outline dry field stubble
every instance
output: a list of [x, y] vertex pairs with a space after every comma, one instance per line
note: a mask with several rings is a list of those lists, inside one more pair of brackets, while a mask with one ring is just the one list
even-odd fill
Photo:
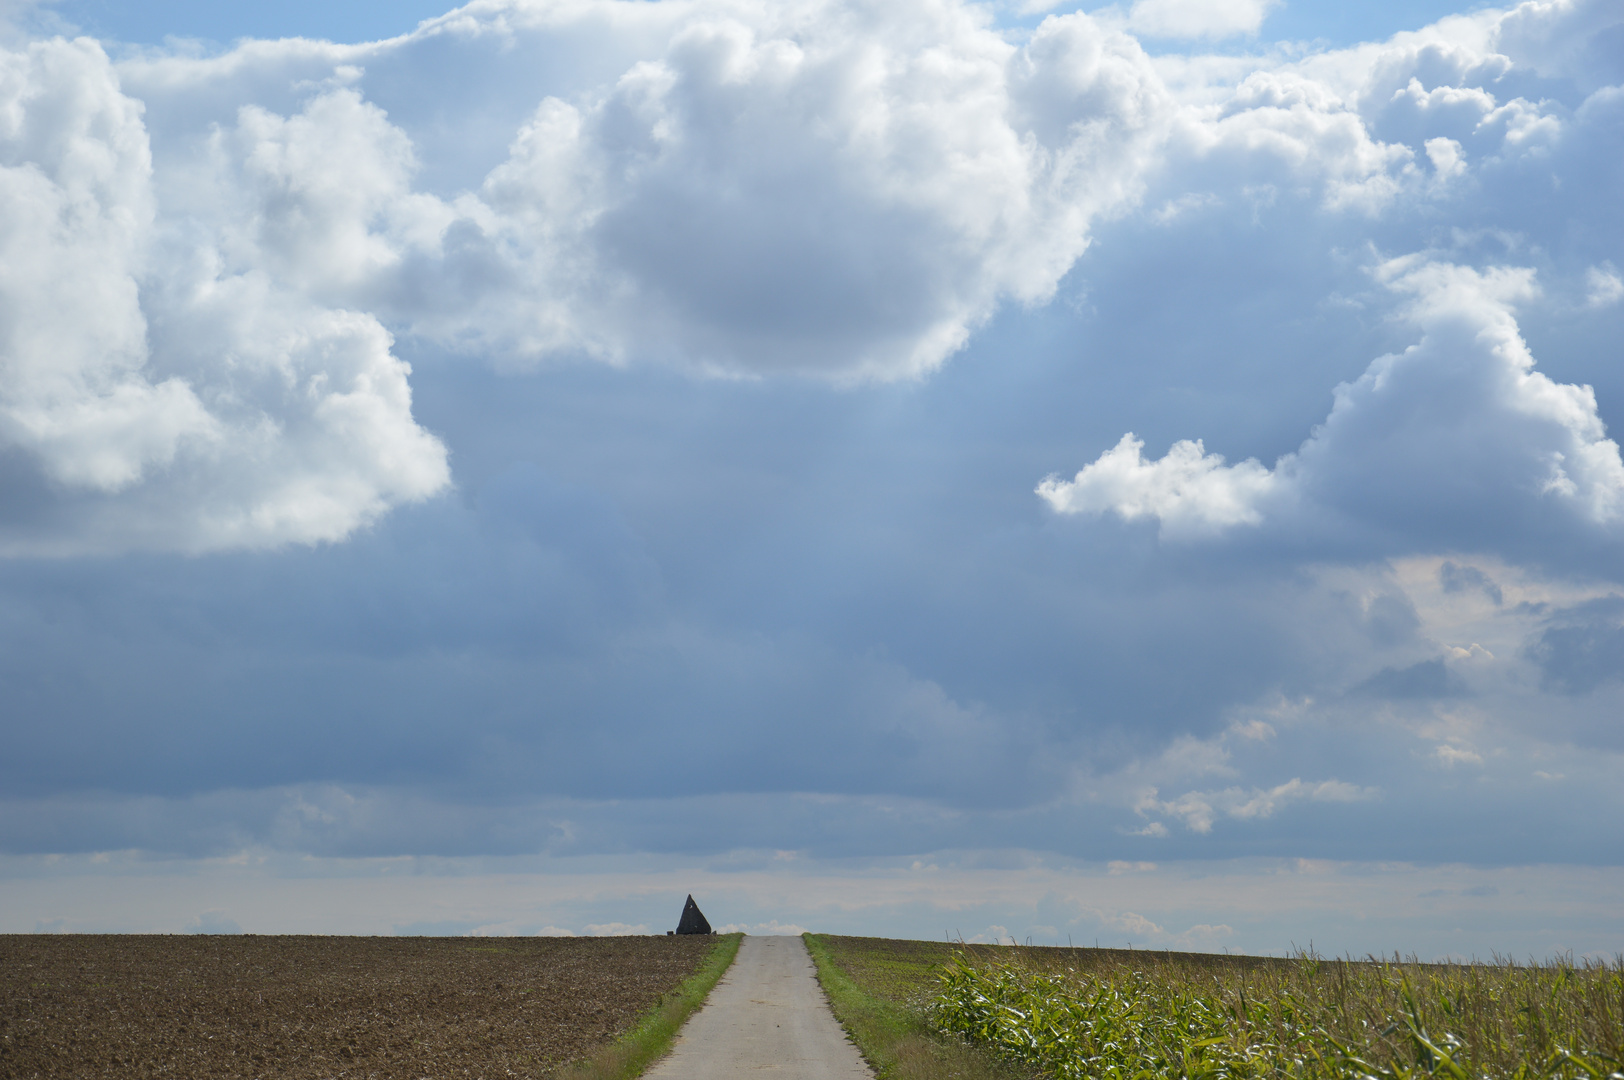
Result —
[[698, 968], [718, 939], [708, 937], [548, 938], [442, 938], [102, 935], [4, 935], [0, 937], [0, 1079], [96, 1077], [316, 1078], [494, 1078], [543, 1076], [609, 1046]]

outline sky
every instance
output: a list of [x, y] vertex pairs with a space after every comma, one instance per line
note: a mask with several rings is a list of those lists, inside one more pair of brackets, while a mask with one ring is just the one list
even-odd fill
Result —
[[469, 5], [12, 2], [0, 10], [0, 930], [490, 934], [663, 932], [691, 892], [717, 927], [1269, 953], [1548, 957], [1624, 953], [1624, 463], [1610, 427], [1624, 403], [1624, 10], [1605, 0], [1532, 0], [1517, 7], [1173, 0], [1099, 6], [910, 0], [477, 0]]

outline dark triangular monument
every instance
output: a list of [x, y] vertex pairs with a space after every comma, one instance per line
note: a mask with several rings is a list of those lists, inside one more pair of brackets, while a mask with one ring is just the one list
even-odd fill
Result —
[[693, 934], [712, 934], [712, 928], [690, 894], [688, 896], [675, 933], [680, 935]]

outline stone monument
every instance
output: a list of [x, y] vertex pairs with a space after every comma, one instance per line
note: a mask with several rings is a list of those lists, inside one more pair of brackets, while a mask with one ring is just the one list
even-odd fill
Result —
[[687, 899], [680, 918], [678, 926], [674, 933], [679, 935], [694, 934], [712, 934], [712, 928], [690, 894]]

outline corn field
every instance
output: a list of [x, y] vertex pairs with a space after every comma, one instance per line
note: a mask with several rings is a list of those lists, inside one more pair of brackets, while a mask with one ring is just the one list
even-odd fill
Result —
[[1430, 965], [1375, 961], [1329, 961], [1307, 953], [1288, 961], [1238, 963], [1143, 960], [1084, 972], [1035, 957], [999, 963], [972, 962], [961, 955], [946, 969], [928, 1011], [936, 1029], [994, 1050], [1056, 1080], [1273, 1080], [1624, 1080], [1624, 962]]

